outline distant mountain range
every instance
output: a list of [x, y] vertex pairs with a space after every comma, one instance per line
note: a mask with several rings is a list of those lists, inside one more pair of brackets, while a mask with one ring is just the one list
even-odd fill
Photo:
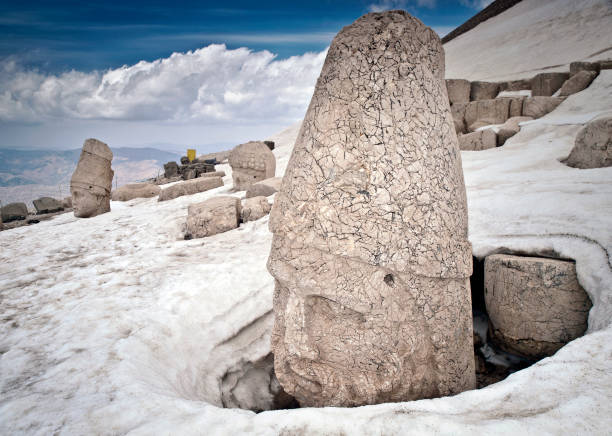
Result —
[[[69, 184], [80, 155], [80, 149], [64, 150], [34, 150], [0, 149], [0, 201], [4, 204], [15, 201], [29, 202], [41, 196], [47, 196], [57, 197], [69, 195]], [[120, 186], [128, 183], [142, 180], [156, 176], [163, 171], [163, 164], [169, 161], [176, 161], [180, 160], [180, 154], [152, 148], [139, 148], [122, 147], [112, 148], [113, 156], [112, 167], [115, 172], [115, 179], [112, 186]]]

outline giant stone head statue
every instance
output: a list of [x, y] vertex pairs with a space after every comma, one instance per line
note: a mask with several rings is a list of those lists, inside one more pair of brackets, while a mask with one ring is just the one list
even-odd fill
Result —
[[444, 82], [444, 52], [437, 34], [403, 11], [367, 14], [337, 34], [330, 48], [271, 214], [270, 227], [274, 234], [268, 267], [275, 279], [273, 347], [276, 374], [284, 389], [305, 406], [350, 406], [444, 396], [475, 387], [470, 291], [471, 247], [467, 239], [467, 206], [460, 156]]

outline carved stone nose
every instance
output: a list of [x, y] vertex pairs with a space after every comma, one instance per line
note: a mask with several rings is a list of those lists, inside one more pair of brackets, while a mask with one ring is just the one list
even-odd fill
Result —
[[318, 356], [318, 351], [312, 345], [307, 330], [307, 323], [305, 302], [304, 298], [291, 294], [287, 303], [285, 319], [285, 335], [284, 339], [286, 350], [290, 356], [303, 359], [316, 359]]

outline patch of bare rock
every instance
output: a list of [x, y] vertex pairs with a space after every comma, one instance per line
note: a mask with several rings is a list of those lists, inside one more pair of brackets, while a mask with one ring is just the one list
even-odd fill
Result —
[[609, 167], [612, 166], [612, 117], [605, 117], [587, 123], [578, 133], [575, 140], [575, 144], [568, 157], [564, 162], [566, 165], [577, 168], [585, 169]]
[[267, 179], [255, 183], [248, 188], [245, 195], [246, 198], [261, 196], [267, 197], [272, 195], [276, 193], [280, 189], [282, 182], [282, 177], [275, 177]]

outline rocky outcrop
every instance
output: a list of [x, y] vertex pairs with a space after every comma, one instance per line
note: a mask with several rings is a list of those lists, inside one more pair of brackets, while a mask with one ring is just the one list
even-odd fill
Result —
[[497, 133], [497, 145], [500, 146], [504, 145], [506, 141], [520, 131], [519, 123], [529, 121], [534, 118], [522, 116], [514, 116], [516, 117], [509, 118], [499, 129]]
[[274, 177], [256, 183], [252, 185], [247, 189], [245, 197], [248, 198], [262, 196], [266, 197], [274, 194], [280, 189], [282, 182], [282, 177]]
[[235, 190], [247, 190], [252, 184], [275, 176], [276, 161], [274, 155], [265, 143], [258, 141], [251, 141], [247, 143], [239, 145], [232, 150], [229, 157], [229, 163], [232, 168], [232, 176]]
[[186, 238], [200, 238], [221, 233], [237, 228], [239, 224], [241, 205], [240, 198], [229, 196], [217, 196], [209, 199], [203, 202], [190, 205], [188, 208], [188, 214], [186, 228]]
[[63, 210], [64, 208], [60, 201], [50, 197], [42, 197], [33, 201], [33, 204], [36, 210], [36, 214], [44, 214], [56, 212]]
[[547, 114], [555, 109], [565, 98], [559, 97], [531, 97], [525, 99], [523, 105], [523, 116], [530, 117], [536, 119], [541, 117]]
[[164, 189], [162, 189], [159, 195], [158, 201], [165, 201], [187, 195], [192, 195], [222, 186], [224, 185], [221, 177], [208, 177], [204, 178], [199, 178], [192, 180], [181, 182]]
[[19, 220], [25, 220], [28, 215], [27, 207], [25, 203], [19, 202], [14, 203], [10, 203], [6, 205], [1, 208], [1, 215], [3, 223], [8, 223], [12, 221]]
[[588, 296], [578, 282], [573, 262], [545, 258], [523, 257], [508, 255], [491, 255], [485, 259], [485, 299], [490, 321], [490, 334], [497, 345], [507, 351], [533, 359], [539, 359], [553, 354], [566, 343], [582, 335], [587, 327], [588, 313], [592, 304]]
[[557, 72], [552, 73], [540, 73], [532, 78], [531, 83], [532, 97], [543, 96], [551, 96], [557, 92], [569, 77], [569, 73]]
[[241, 217], [242, 222], [254, 221], [259, 219], [269, 214], [271, 206], [265, 196], [257, 196], [255, 197], [247, 198], [242, 202]]
[[574, 146], [565, 162], [569, 166], [583, 169], [608, 167], [612, 166], [612, 117], [605, 117], [590, 122], [579, 131], [576, 137]]
[[475, 82], [471, 82], [470, 100], [473, 101], [495, 99], [499, 91], [499, 83], [494, 82], [473, 81]]
[[458, 136], [460, 150], [467, 151], [478, 151], [497, 147], [497, 135], [493, 130], [489, 129], [482, 130]]
[[84, 218], [93, 217], [110, 211], [110, 196], [114, 173], [111, 166], [113, 155], [108, 145], [95, 139], [87, 139], [83, 146], [78, 164], [72, 176], [70, 186], [74, 216]]
[[599, 72], [593, 71], [588, 71], [584, 70], [578, 72], [571, 77], [564, 83], [559, 92], [559, 96], [568, 96], [586, 89], [597, 76]]
[[111, 197], [113, 201], [128, 201], [137, 198], [151, 198], [159, 195], [161, 191], [160, 187], [151, 183], [136, 183], [134, 184], [128, 184], [121, 187], [116, 190], [112, 191], [112, 195]]
[[274, 306], [275, 322], [272, 339], [276, 375], [284, 389], [304, 406], [349, 406], [443, 396], [474, 388], [475, 378], [469, 281], [472, 266], [471, 247], [467, 239], [467, 207], [460, 155], [444, 82], [444, 53], [437, 34], [401, 10], [367, 15], [341, 30], [331, 44], [270, 216], [270, 229], [274, 233], [268, 267], [275, 280]]
[[470, 95], [471, 85], [468, 80], [460, 79], [447, 79], [446, 82], [447, 91], [450, 103], [452, 105], [459, 103], [468, 103], [470, 100]]

